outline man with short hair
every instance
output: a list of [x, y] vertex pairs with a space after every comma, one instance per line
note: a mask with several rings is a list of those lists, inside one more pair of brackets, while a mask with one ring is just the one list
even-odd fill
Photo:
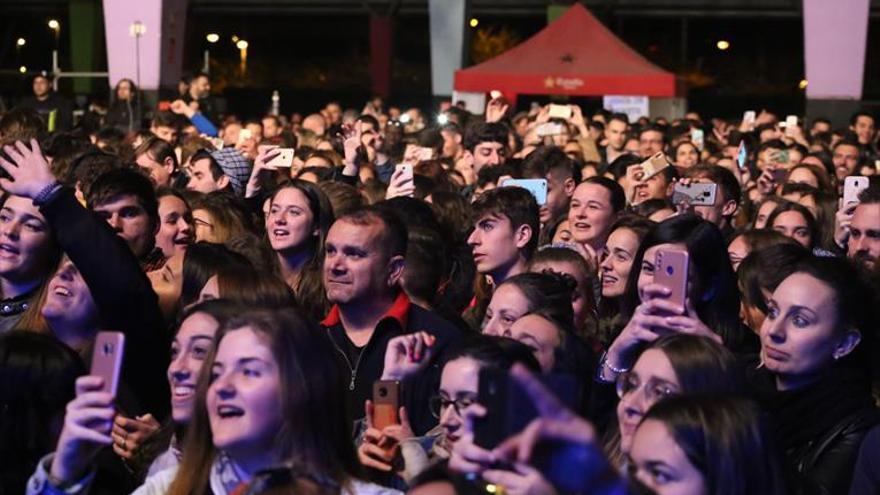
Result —
[[819, 134], [830, 133], [832, 128], [830, 119], [826, 117], [816, 117], [812, 122], [809, 130], [809, 134], [811, 138]]
[[88, 208], [108, 223], [111, 227], [127, 244], [146, 272], [161, 268], [164, 264], [165, 258], [161, 250], [155, 247], [155, 236], [159, 229], [158, 203], [152, 182], [140, 171], [127, 168], [121, 168], [108, 171], [97, 178], [90, 188], [86, 199]]
[[869, 272], [875, 269], [880, 258], [880, 184], [874, 183], [858, 195], [859, 202], [855, 207], [848, 225], [848, 234], [844, 240], [847, 250], [847, 257]]
[[394, 337], [424, 331], [432, 335], [434, 340], [426, 366], [412, 376], [403, 378], [401, 405], [405, 406], [409, 420], [416, 434], [422, 434], [437, 424], [427, 405], [439, 382], [437, 359], [441, 352], [460, 332], [434, 312], [415, 306], [400, 288], [406, 262], [407, 228], [393, 213], [371, 207], [353, 212], [336, 220], [328, 231], [325, 246], [323, 280], [327, 298], [333, 306], [322, 325], [336, 350], [336, 361], [348, 381], [349, 418], [354, 421], [364, 416], [364, 402], [371, 397], [373, 382], [382, 376], [385, 365], [387, 343]]
[[871, 153], [875, 151], [876, 126], [874, 115], [866, 111], [860, 111], [851, 116], [849, 128], [856, 136], [859, 144], [862, 148]]
[[19, 106], [36, 110], [44, 120], [48, 132], [68, 131], [72, 126], [73, 120], [73, 107], [71, 103], [53, 90], [51, 77], [44, 73], [34, 76], [32, 83], [33, 95], [22, 100]]
[[172, 180], [178, 169], [178, 161], [174, 147], [156, 136], [152, 136], [144, 140], [135, 150], [135, 160], [138, 166], [147, 171], [157, 187], [166, 187], [171, 186]]
[[628, 118], [625, 114], [615, 113], [610, 118], [604, 130], [605, 146], [600, 149], [602, 155], [606, 163], [611, 163], [624, 152], [624, 147], [626, 140], [628, 126], [629, 128]]
[[244, 196], [244, 187], [250, 175], [250, 164], [237, 149], [225, 148], [217, 151], [200, 151], [192, 157], [189, 173], [190, 179], [187, 185], [188, 189], [206, 193], [228, 189], [237, 196]]
[[317, 137], [323, 137], [326, 131], [327, 123], [324, 116], [320, 114], [310, 114], [302, 121], [302, 128], [313, 132]]
[[210, 95], [211, 89], [211, 85], [209, 76], [202, 72], [197, 72], [190, 78], [189, 85], [187, 92], [182, 98], [187, 105], [195, 101], [198, 105], [198, 111], [211, 122], [219, 122], [215, 107]]
[[699, 164], [687, 169], [684, 173], [685, 178], [690, 179], [690, 183], [711, 183], [716, 184], [716, 197], [713, 205], [695, 206], [693, 208], [695, 214], [717, 226], [728, 241], [735, 233], [733, 226], [733, 217], [738, 210], [741, 194], [741, 187], [734, 174], [729, 170], [718, 165], [704, 164]]
[[586, 179], [577, 186], [572, 197], [568, 216], [569, 224], [574, 240], [590, 250], [593, 256], [601, 252], [610, 233], [610, 229], [619, 214], [626, 207], [626, 199], [624, 190], [618, 183], [611, 179], [597, 176]]
[[580, 180], [580, 170], [561, 148], [553, 146], [541, 146], [536, 149], [525, 158], [522, 165], [522, 177], [526, 179], [545, 179], [547, 183], [547, 199], [545, 204], [540, 206], [540, 222], [544, 227], [556, 219], [567, 214], [571, 197], [577, 184]]
[[467, 130], [464, 141], [465, 151], [464, 158], [470, 160], [473, 164], [474, 171], [478, 174], [483, 167], [503, 165], [507, 161], [508, 151], [508, 140], [509, 134], [508, 129], [504, 124], [496, 123], [478, 123]]
[[526, 272], [529, 260], [537, 247], [540, 224], [538, 206], [533, 195], [527, 189], [516, 187], [500, 187], [486, 192], [474, 203], [473, 208], [475, 222], [473, 231], [466, 241], [472, 249], [472, 253], [478, 273], [491, 277], [492, 283], [496, 287], [512, 276]]
[[648, 158], [661, 151], [665, 150], [667, 143], [667, 137], [664, 129], [656, 125], [651, 124], [644, 127], [640, 130], [638, 134], [640, 155], [644, 158]]
[[177, 142], [179, 132], [180, 122], [176, 114], [169, 111], [160, 111], [155, 113], [154, 117], [151, 122], [150, 131], [158, 137], [173, 146], [175, 146]]
[[263, 137], [267, 140], [274, 138], [281, 135], [283, 128], [280, 120], [277, 116], [269, 114], [262, 118]]
[[861, 151], [859, 143], [851, 140], [844, 139], [835, 144], [832, 151], [832, 160], [834, 167], [835, 174], [840, 184], [844, 182], [845, 178], [855, 173], [861, 157]]

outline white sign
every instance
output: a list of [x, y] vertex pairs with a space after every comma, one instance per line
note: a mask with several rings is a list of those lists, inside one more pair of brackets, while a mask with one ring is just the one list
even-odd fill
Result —
[[465, 92], [453, 91], [452, 100], [453, 105], [455, 105], [459, 102], [463, 102], [466, 110], [471, 113], [477, 115], [484, 115], [486, 104], [486, 94], [482, 92]]
[[649, 116], [649, 98], [646, 96], [631, 96], [607, 95], [603, 97], [603, 108], [613, 113], [622, 113], [627, 115], [630, 122], [636, 122], [639, 118]]

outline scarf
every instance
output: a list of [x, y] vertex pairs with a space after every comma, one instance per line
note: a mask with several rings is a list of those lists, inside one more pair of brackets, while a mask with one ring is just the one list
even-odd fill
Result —
[[821, 437], [847, 417], [861, 410], [873, 407], [869, 378], [864, 372], [844, 366], [834, 365], [816, 382], [796, 390], [776, 391], [774, 376], [763, 369], [755, 371], [760, 381], [756, 385], [757, 398], [762, 406], [771, 416], [771, 423], [780, 447], [785, 451], [798, 448]]

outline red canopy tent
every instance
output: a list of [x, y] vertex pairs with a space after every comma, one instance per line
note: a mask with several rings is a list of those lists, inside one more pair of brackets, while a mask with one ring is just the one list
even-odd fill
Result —
[[585, 96], [624, 95], [659, 97], [674, 97], [676, 93], [676, 76], [651, 63], [619, 39], [600, 22], [581, 4], [576, 3], [558, 19], [526, 41], [490, 60], [455, 73], [454, 84], [455, 91], [476, 92], [502, 91], [508, 99], [514, 100], [518, 94], [562, 95]]

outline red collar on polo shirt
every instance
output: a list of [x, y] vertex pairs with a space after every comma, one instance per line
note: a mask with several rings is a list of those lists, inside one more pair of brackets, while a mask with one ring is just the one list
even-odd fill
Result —
[[[391, 318], [397, 321], [404, 330], [406, 328], [409, 310], [410, 310], [411, 302], [404, 292], [401, 291], [390, 308], [380, 320], [380, 322], [388, 318]], [[320, 324], [325, 327], [332, 327], [341, 323], [340, 311], [338, 305], [334, 305], [331, 309], [327, 316]]]

